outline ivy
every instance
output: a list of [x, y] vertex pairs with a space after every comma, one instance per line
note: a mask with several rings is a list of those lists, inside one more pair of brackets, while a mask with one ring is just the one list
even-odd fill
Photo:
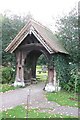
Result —
[[80, 79], [79, 75], [80, 73], [78, 71], [78, 65], [77, 65], [73, 63], [70, 63], [69, 65], [69, 56], [68, 55], [60, 54], [56, 54], [52, 57], [51, 62], [51, 66], [53, 64], [55, 68], [57, 75], [56, 77], [58, 77], [55, 79], [59, 80], [60, 85], [62, 89], [64, 89], [68, 91], [74, 92], [78, 92], [80, 84]]
[[63, 89], [65, 84], [66, 85], [70, 78], [69, 71], [69, 65], [68, 60], [68, 56], [63, 54], [56, 54], [52, 57], [53, 61], [53, 63], [57, 74], [56, 78], [57, 76], [57, 80], [59, 80], [60, 84], [60, 85]]

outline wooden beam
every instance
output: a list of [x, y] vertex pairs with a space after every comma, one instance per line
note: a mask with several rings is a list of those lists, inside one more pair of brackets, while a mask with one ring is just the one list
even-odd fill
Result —
[[22, 45], [18, 48], [22, 49], [32, 47], [39, 47], [43, 48], [43, 46], [39, 43], [31, 43], [29, 44]]

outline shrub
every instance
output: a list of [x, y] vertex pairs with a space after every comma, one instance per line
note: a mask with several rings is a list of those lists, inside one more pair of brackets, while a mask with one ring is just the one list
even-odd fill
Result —
[[70, 91], [77, 92], [78, 92], [80, 84], [80, 78], [78, 70], [75, 66], [74, 69], [72, 69], [70, 73], [71, 75], [71, 77], [68, 83], [69, 87], [70, 87]]
[[79, 74], [80, 74], [78, 69], [78, 65], [76, 63], [72, 63], [72, 61], [69, 65], [68, 57], [67, 56], [56, 54], [58, 55], [54, 55], [54, 57], [52, 61], [54, 61], [54, 63], [53, 63], [55, 67], [57, 74], [57, 80], [59, 80], [61, 88], [65, 90], [74, 92], [78, 92], [80, 84], [80, 79]]
[[[2, 70], [2, 84], [5, 83], [12, 83], [14, 81], [15, 71], [12, 67], [3, 67]], [[0, 80], [0, 82], [1, 82], [1, 81]]]
[[68, 82], [64, 82], [62, 83], [63, 89], [67, 90], [68, 91], [74, 92], [78, 92], [80, 84], [80, 78], [77, 65], [70, 65], [70, 78]]

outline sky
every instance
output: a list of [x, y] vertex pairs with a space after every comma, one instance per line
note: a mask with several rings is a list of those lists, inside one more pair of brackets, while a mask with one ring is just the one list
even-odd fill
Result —
[[78, 6], [78, 1], [80, 0], [0, 0], [0, 13], [2, 13], [7, 10], [10, 11], [11, 11], [12, 14], [16, 14], [21, 16], [25, 16], [30, 12], [35, 20], [39, 21], [40, 22], [44, 25], [48, 27], [54, 31], [55, 31], [55, 25], [56, 19], [64, 15], [69, 13], [75, 6]]

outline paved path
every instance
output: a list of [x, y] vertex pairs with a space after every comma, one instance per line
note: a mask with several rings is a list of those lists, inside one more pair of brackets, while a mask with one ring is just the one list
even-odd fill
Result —
[[27, 96], [30, 95], [30, 107], [33, 108], [37, 108], [41, 109], [41, 112], [46, 112], [46, 111], [50, 113], [62, 114], [76, 116], [77, 118], [78, 114], [78, 108], [74, 107], [71, 107], [61, 106], [54, 102], [51, 102], [47, 101], [46, 97], [45, 99], [45, 91], [43, 91], [44, 85], [45, 84], [40, 83], [39, 84], [33, 85], [31, 85], [25, 88], [22, 88], [7, 92], [8, 93], [0, 93], [0, 110], [4, 110], [10, 108], [12, 108], [18, 105], [25, 104], [27, 103]]

